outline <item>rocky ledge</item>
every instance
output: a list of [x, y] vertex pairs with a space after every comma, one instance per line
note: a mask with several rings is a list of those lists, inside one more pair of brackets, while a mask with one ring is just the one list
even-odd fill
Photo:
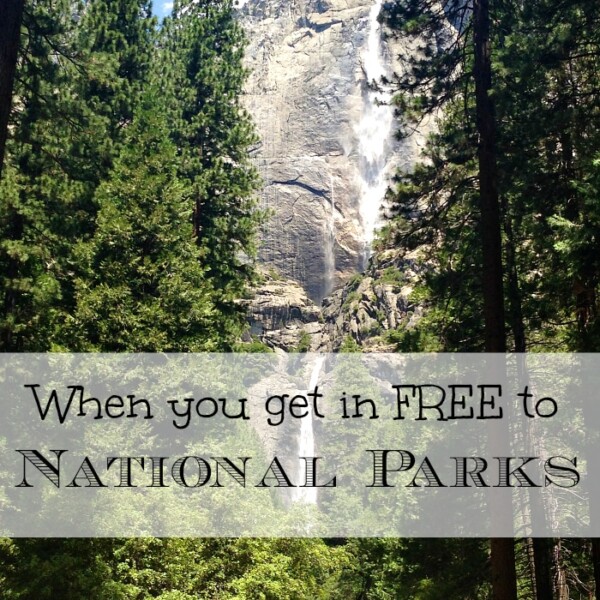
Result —
[[360, 346], [363, 350], [373, 352], [396, 351], [397, 345], [393, 334], [399, 330], [413, 328], [422, 313], [422, 308], [414, 303], [411, 297], [419, 272], [417, 257], [400, 253], [394, 249], [375, 254], [371, 259], [367, 271], [351, 278], [345, 285], [323, 300], [320, 308], [310, 300], [298, 282], [280, 277], [272, 271], [263, 273], [263, 282], [255, 291], [254, 297], [248, 301], [248, 316], [251, 327], [251, 334], [271, 348], [289, 352], [302, 351], [334, 352], [348, 344]]

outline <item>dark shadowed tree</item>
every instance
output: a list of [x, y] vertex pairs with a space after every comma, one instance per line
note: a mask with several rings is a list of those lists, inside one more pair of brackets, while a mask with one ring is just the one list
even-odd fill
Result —
[[14, 81], [20, 37], [20, 29], [24, 4], [24, 0], [3, 0], [0, 4], [0, 177], [2, 173], [6, 141], [8, 133], [8, 126], [11, 107]]

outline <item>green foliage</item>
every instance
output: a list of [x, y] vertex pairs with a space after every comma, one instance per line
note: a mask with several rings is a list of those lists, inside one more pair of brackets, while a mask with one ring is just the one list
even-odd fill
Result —
[[169, 82], [166, 91], [169, 96], [170, 117], [175, 125], [171, 134], [179, 152], [179, 173], [189, 186], [194, 212], [193, 218], [195, 235], [208, 267], [207, 275], [215, 291], [219, 312], [231, 320], [225, 326], [223, 335], [243, 326], [244, 318], [237, 299], [244, 296], [246, 284], [255, 274], [250, 258], [255, 254], [254, 240], [259, 217], [255, 195], [259, 183], [257, 173], [250, 163], [248, 151], [257, 139], [252, 123], [240, 100], [247, 73], [242, 64], [245, 40], [241, 25], [235, 18], [231, 0], [202, 0], [198, 2], [184, 1], [176, 3], [172, 17], [164, 23], [162, 38], [162, 74]]
[[385, 268], [381, 274], [378, 278], [378, 282], [392, 285], [396, 288], [401, 287], [404, 283], [404, 277], [401, 271], [395, 267], [392, 266]]
[[302, 331], [299, 341], [294, 351], [298, 353], [305, 353], [309, 351], [311, 346], [311, 336], [306, 331]]
[[234, 352], [255, 353], [269, 353], [274, 352], [269, 346], [262, 342], [254, 336], [250, 342], [240, 342], [234, 346], [233, 350]]
[[360, 284], [363, 280], [364, 278], [364, 274], [360, 273], [358, 273], [354, 275], [347, 281], [346, 288], [347, 289], [351, 292], [357, 290]]
[[267, 271], [268, 276], [270, 280], [275, 281], [282, 281], [283, 279], [282, 275], [273, 267], [269, 267]]
[[488, 575], [486, 542], [481, 540], [435, 539], [364, 539], [349, 541], [348, 549], [353, 559], [340, 578], [340, 589], [346, 598], [363, 598], [371, 600], [442, 600], [446, 598], [461, 598], [471, 600], [489, 598], [489, 590], [486, 582]]
[[361, 295], [355, 290], [347, 292], [342, 304], [342, 311], [346, 313], [350, 312], [352, 308], [356, 303], [360, 301]]
[[[258, 180], [247, 153], [256, 138], [248, 115], [242, 110], [239, 98], [246, 75], [241, 63], [245, 41], [229, 2], [206, 2], [181, 9], [161, 34], [162, 51], [156, 52], [156, 23], [147, 0], [93, 0], [82, 7], [67, 0], [57, 0], [51, 5], [35, 1], [26, 9], [23, 53], [19, 66], [12, 137], [7, 147], [6, 168], [0, 186], [0, 292], [5, 309], [0, 317], [0, 347], [5, 350], [96, 349], [230, 349], [246, 324], [238, 301], [255, 274], [251, 260], [258, 217], [254, 196]], [[162, 107], [164, 122], [159, 126], [143, 120], [139, 107], [143, 96], [146, 113], [150, 104]], [[119, 263], [119, 253], [130, 261], [127, 267]], [[196, 249], [188, 242], [196, 235]], [[166, 233], [175, 226], [179, 233]], [[162, 267], [171, 273], [158, 274]]]
[[426, 319], [413, 328], [409, 328], [402, 326], [394, 330], [389, 330], [385, 332], [383, 337], [386, 342], [395, 346], [395, 351], [404, 353], [417, 352], [440, 352], [442, 348], [438, 337], [432, 331]]
[[[592, 80], [600, 60], [596, 23], [599, 16], [597, 4], [584, 0], [570, 3], [568, 8], [553, 0], [548, 2], [521, 2], [495, 5], [492, 32], [493, 93], [498, 121], [498, 169], [504, 236], [506, 327], [512, 337], [513, 347], [539, 350], [594, 349], [598, 343], [597, 300], [600, 272], [597, 257], [597, 178], [595, 163], [600, 145], [600, 95]], [[406, 110], [399, 116], [405, 130], [428, 113], [440, 116], [436, 133], [431, 135], [422, 162], [410, 173], [399, 173], [391, 199], [395, 209], [395, 222], [387, 227], [387, 243], [400, 244], [408, 250], [420, 248], [427, 268], [422, 278], [421, 296], [430, 306], [428, 321], [431, 333], [438, 336], [444, 349], [468, 351], [482, 349], [481, 260], [478, 207], [477, 154], [471, 56], [471, 25], [467, 3], [450, 5], [442, 15], [438, 6], [418, 0], [400, 0], [389, 7], [388, 23], [403, 35], [417, 36], [423, 52], [409, 59], [404, 74], [398, 77], [398, 106]], [[442, 33], [447, 18], [461, 26], [441, 44], [433, 43]]]
[[367, 337], [372, 337], [376, 336], [380, 334], [382, 330], [382, 324], [376, 322], [369, 325], [365, 324], [360, 327], [360, 332]]
[[356, 342], [352, 336], [345, 336], [344, 340], [339, 349], [339, 353], [358, 353], [362, 352], [360, 345]]
[[177, 176], [177, 158], [175, 149], [169, 138], [162, 107], [155, 93], [149, 93], [136, 113], [134, 122], [128, 129], [124, 147], [109, 178], [97, 190], [96, 201], [99, 208], [96, 232], [90, 243], [78, 249], [87, 273], [76, 282], [77, 309], [73, 317], [74, 335], [83, 349], [139, 352], [212, 350], [218, 348], [220, 342], [212, 328], [212, 322], [217, 316], [201, 262], [201, 251], [194, 242], [188, 192]]
[[[50, 4], [36, 1], [29, 3], [24, 15], [23, 56], [18, 68], [12, 131], [6, 158], [7, 170], [0, 186], [0, 260], [3, 275], [0, 279], [0, 293], [5, 308], [0, 321], [0, 344], [3, 350], [43, 350], [68, 346], [63, 321], [74, 309], [74, 280], [80, 267], [74, 252], [78, 241], [87, 239], [93, 233], [97, 210], [94, 200], [95, 190], [108, 173], [118, 150], [123, 127], [135, 104], [138, 92], [146, 79], [147, 69], [140, 64], [148, 59], [155, 22], [136, 0], [107, 3], [95, 0], [85, 8], [66, 0], [58, 0]], [[101, 11], [102, 19], [94, 20], [95, 10]], [[136, 62], [138, 54], [147, 58]], [[113, 15], [108, 9], [120, 11]]]
[[[53, 333], [53, 322], [63, 298], [62, 288], [65, 277], [67, 246], [62, 238], [78, 226], [79, 207], [89, 199], [89, 185], [75, 176], [90, 170], [81, 155], [89, 151], [90, 145], [82, 134], [85, 127], [91, 135], [104, 133], [85, 105], [75, 95], [77, 70], [67, 61], [62, 64], [54, 59], [54, 47], [74, 60], [82, 60], [71, 42], [75, 22], [66, 17], [67, 2], [57, 2], [54, 9], [35, 1], [24, 16], [24, 27], [31, 40], [28, 50], [28, 59], [19, 65], [14, 95], [21, 100], [13, 117], [12, 135], [7, 146], [6, 167], [0, 186], [0, 272], [0, 292], [4, 309], [0, 318], [0, 344], [3, 350], [43, 350], [49, 348], [48, 339]], [[57, 94], [56, 89], [63, 89], [63, 94]]]
[[328, 592], [347, 563], [345, 548], [329, 548], [320, 540], [254, 539], [224, 540], [135, 538], [119, 540], [21, 540], [1, 546], [0, 559], [8, 586], [3, 589], [11, 599], [26, 598], [78, 600], [85, 598], [92, 600], [182, 600], [219, 598], [225, 600], [248, 598], [311, 600], [330, 597]]
[[[600, 284], [597, 157], [600, 149], [600, 94], [596, 74], [600, 63], [599, 4], [588, 0], [576, 0], [566, 4], [558, 0], [508, 2], [490, 2], [493, 97], [498, 135], [495, 139], [503, 239], [505, 325], [514, 351], [595, 350], [599, 349], [598, 294]], [[417, 46], [394, 81], [398, 92], [395, 102], [403, 134], [427, 115], [437, 118], [436, 129], [429, 139], [420, 164], [412, 171], [398, 173], [390, 198], [395, 218], [387, 226], [383, 243], [411, 251], [419, 249], [423, 270], [413, 298], [426, 307], [426, 314], [414, 329], [386, 333], [386, 338], [400, 350], [481, 351], [483, 347], [482, 269], [478, 154], [481, 142], [477, 134], [473, 69], [472, 1], [440, 4], [419, 0], [398, 0], [388, 5], [387, 23], [400, 35], [410, 37]], [[427, 573], [420, 571], [420, 559], [410, 555], [410, 544], [398, 551], [416, 577], [395, 597], [425, 598], [473, 597], [469, 583], [458, 593], [452, 589], [456, 583], [436, 560], [435, 546], [426, 551]], [[562, 541], [555, 543], [555, 571], [569, 572], [572, 563], [578, 571], [576, 594], [586, 595], [591, 587], [590, 552], [579, 547], [570, 558], [560, 554]], [[523, 573], [518, 587], [524, 595], [532, 586], [532, 581]], [[466, 564], [455, 572], [474, 574]], [[453, 545], [440, 539], [440, 547]]]
[[109, 139], [118, 145], [128, 125], [132, 121], [139, 97], [150, 77], [154, 47], [156, 20], [152, 15], [150, 0], [92, 0], [84, 13], [81, 24], [78, 28], [78, 43], [86, 53], [94, 57], [94, 76], [86, 80], [85, 93], [89, 103], [108, 121]]

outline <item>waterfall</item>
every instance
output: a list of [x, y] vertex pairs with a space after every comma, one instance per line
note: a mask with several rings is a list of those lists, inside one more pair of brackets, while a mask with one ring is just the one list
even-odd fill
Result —
[[367, 85], [363, 95], [363, 109], [361, 118], [355, 129], [358, 140], [359, 163], [361, 182], [361, 195], [359, 207], [363, 230], [363, 247], [362, 268], [366, 267], [366, 263], [369, 258], [375, 231], [380, 221], [380, 212], [387, 187], [386, 169], [391, 148], [391, 137], [393, 126], [393, 111], [389, 103], [392, 95], [388, 92], [370, 89], [369, 85], [380, 80], [387, 72], [382, 47], [381, 28], [378, 22], [378, 17], [381, 11], [383, 0], [375, 0], [369, 14], [367, 41], [361, 56], [362, 66]]
[[[315, 446], [313, 425], [312, 408], [309, 406], [307, 415], [301, 419], [301, 424], [300, 433], [298, 441], [298, 457], [315, 457]], [[293, 501], [308, 504], [316, 504], [317, 500], [317, 488], [299, 488], [294, 488]], [[308, 391], [313, 391], [318, 382], [319, 376], [323, 366], [326, 356], [324, 355], [317, 357], [313, 366], [309, 383]], [[304, 471], [300, 473], [301, 481], [304, 482], [306, 475], [306, 464], [304, 465]]]
[[330, 206], [325, 208], [329, 209], [324, 224], [324, 251], [325, 281], [323, 297], [329, 296], [334, 289], [335, 277], [335, 192], [334, 185], [335, 187], [334, 174], [330, 175]]

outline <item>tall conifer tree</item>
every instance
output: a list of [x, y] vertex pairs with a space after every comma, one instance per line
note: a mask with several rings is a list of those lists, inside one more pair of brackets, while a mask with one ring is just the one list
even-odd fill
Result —
[[208, 276], [215, 291], [218, 309], [222, 316], [220, 326], [224, 340], [240, 328], [244, 318], [236, 301], [242, 296], [253, 272], [250, 258], [253, 254], [258, 215], [255, 196], [258, 184], [257, 174], [250, 161], [249, 152], [257, 140], [249, 115], [240, 102], [247, 73], [242, 63], [245, 44], [244, 31], [235, 17], [232, 0], [186, 0], [176, 3], [172, 17], [164, 27], [164, 69], [174, 101], [172, 117], [175, 123], [173, 138], [180, 152], [180, 175], [190, 183], [195, 238], [202, 251]]
[[[511, 347], [520, 353], [528, 349], [593, 349], [597, 343], [598, 236], [597, 201], [596, 173], [600, 126], [598, 122], [600, 91], [592, 74], [600, 57], [597, 30], [599, 11], [597, 3], [581, 0], [568, 4], [553, 1], [492, 3], [492, 64], [495, 72], [493, 94], [498, 118], [497, 154], [506, 279], [507, 324], [512, 334]], [[397, 79], [403, 96], [399, 104], [406, 118], [433, 112], [442, 106], [444, 114], [426, 152], [429, 162], [400, 177], [395, 199], [398, 217], [393, 226], [402, 242], [428, 250], [431, 261], [421, 292], [431, 300], [431, 310], [421, 325], [441, 337], [446, 349], [482, 349], [484, 336], [481, 324], [481, 284], [474, 275], [481, 267], [479, 240], [473, 233], [477, 215], [478, 145], [480, 132], [476, 130], [475, 89], [468, 79], [474, 55], [468, 49], [471, 3], [448, 3], [444, 13], [439, 5], [416, 1], [402, 1], [392, 4], [392, 25], [422, 36], [419, 42], [437, 40], [417, 55], [407, 76]], [[534, 539], [535, 581], [538, 597], [547, 597], [553, 586], [549, 569], [551, 545]], [[557, 581], [564, 581], [559, 549], [565, 544], [556, 543], [552, 567]]]
[[149, 91], [137, 110], [134, 121], [128, 128], [122, 150], [109, 177], [97, 190], [96, 199], [99, 209], [96, 231], [90, 243], [82, 246], [80, 251], [85, 257], [88, 272], [78, 281], [77, 292], [78, 305], [74, 321], [81, 349], [109, 351], [149, 352], [214, 350], [219, 344], [213, 324], [218, 318], [211, 300], [211, 290], [205, 279], [200, 250], [194, 241], [191, 218], [192, 211], [184, 183], [177, 176], [177, 156], [165, 123], [165, 111], [156, 92]]
[[[23, 20], [25, 34], [16, 85], [13, 135], [7, 151], [6, 172], [0, 192], [2, 239], [0, 261], [3, 265], [0, 287], [4, 307], [0, 339], [3, 350], [44, 350], [69, 347], [69, 339], [64, 337], [64, 321], [74, 310], [74, 279], [79, 269], [73, 250], [77, 242], [93, 234], [96, 212], [93, 199], [96, 188], [109, 172], [125, 128], [131, 117], [137, 97], [148, 76], [155, 20], [151, 17], [146, 3], [94, 0], [85, 6], [68, 0], [57, 0], [50, 5], [33, 0], [26, 7]], [[102, 22], [94, 16], [103, 15]]]

